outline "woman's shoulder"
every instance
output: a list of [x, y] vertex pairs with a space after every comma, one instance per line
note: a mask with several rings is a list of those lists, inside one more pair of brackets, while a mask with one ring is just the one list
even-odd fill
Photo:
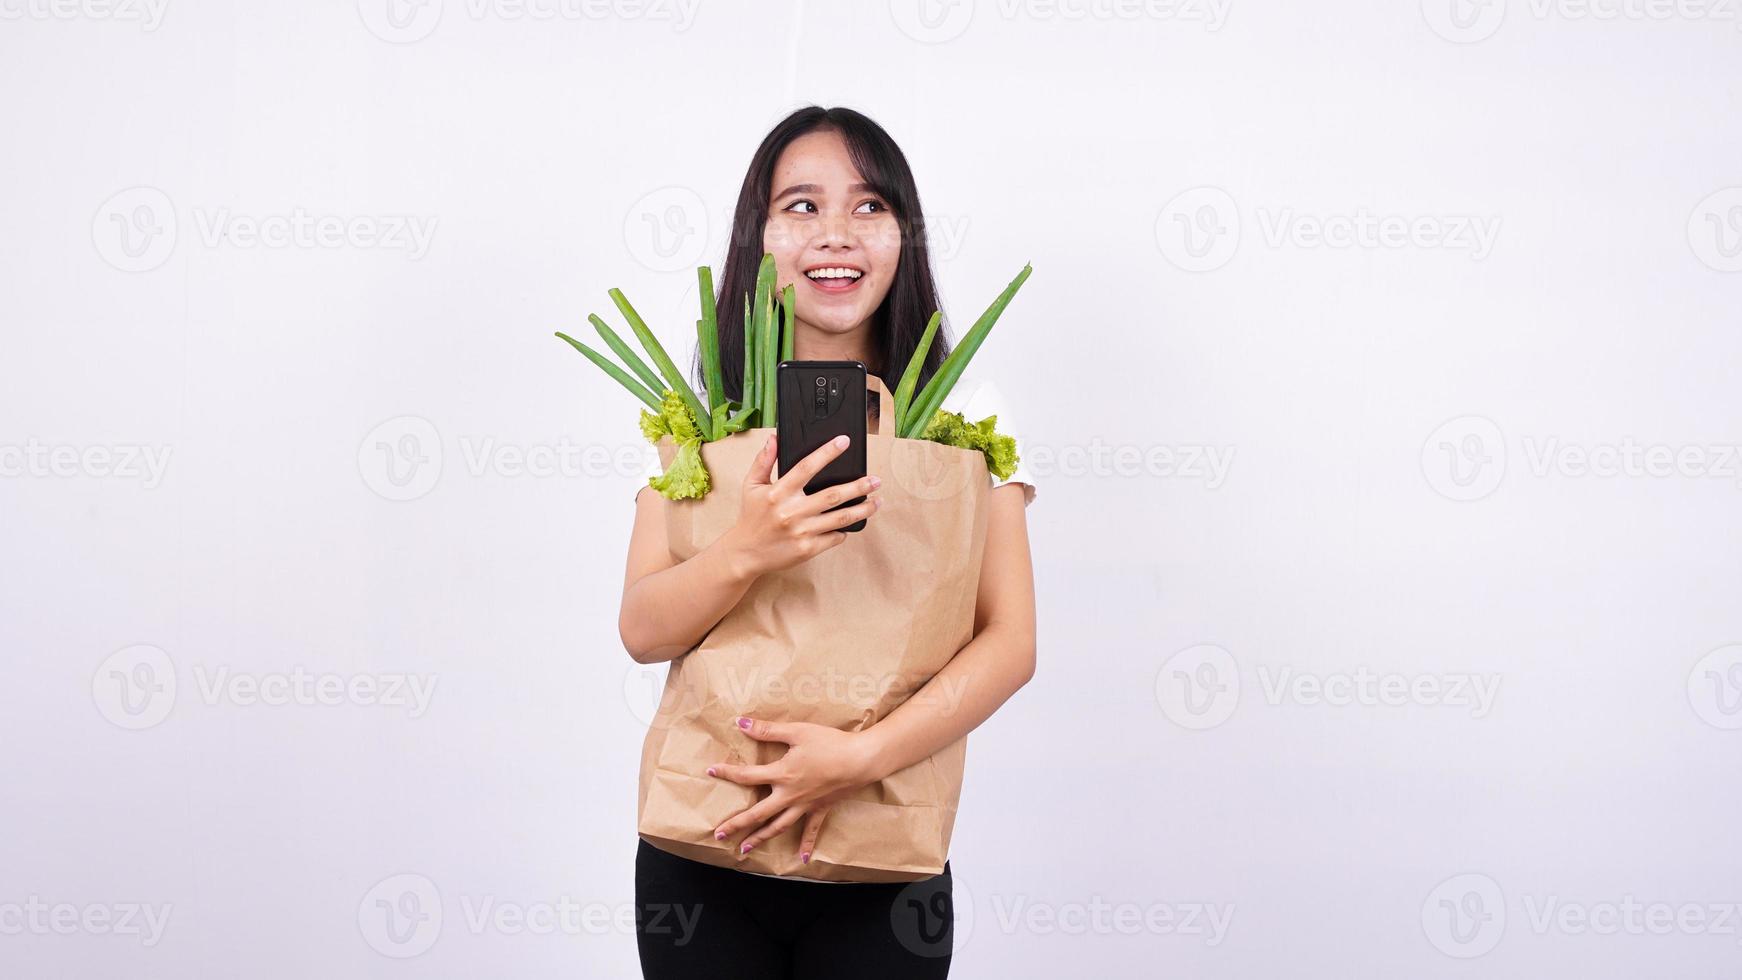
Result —
[[964, 376], [944, 399], [941, 407], [945, 410], [960, 413], [969, 422], [977, 422], [990, 416], [996, 416], [995, 431], [1016, 440], [1018, 460], [1015, 470], [1008, 478], [1001, 480], [994, 477], [994, 488], [1009, 483], [1021, 484], [1025, 494], [1025, 503], [1032, 503], [1036, 496], [1036, 489], [1032, 473], [1022, 458], [1026, 444], [1023, 437], [1021, 413], [1013, 409], [1003, 390], [991, 378]]

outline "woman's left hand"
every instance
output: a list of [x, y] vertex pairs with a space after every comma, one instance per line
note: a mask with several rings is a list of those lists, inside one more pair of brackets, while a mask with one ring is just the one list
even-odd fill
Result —
[[770, 785], [772, 794], [716, 827], [715, 840], [723, 840], [756, 827], [736, 851], [739, 859], [756, 846], [784, 832], [804, 817], [806, 821], [800, 846], [801, 862], [808, 863], [829, 804], [853, 790], [876, 780], [871, 746], [863, 733], [848, 732], [809, 722], [774, 722], [741, 717], [736, 720], [740, 730], [758, 741], [785, 743], [790, 747], [778, 761], [765, 765], [715, 764], [707, 774], [749, 786]]

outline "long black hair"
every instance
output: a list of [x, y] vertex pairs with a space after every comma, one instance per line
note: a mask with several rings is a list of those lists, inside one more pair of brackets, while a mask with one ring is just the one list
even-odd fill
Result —
[[[742, 398], [744, 341], [743, 297], [753, 294], [771, 202], [773, 172], [783, 150], [796, 138], [818, 130], [841, 133], [852, 161], [868, 185], [889, 205], [899, 228], [901, 248], [895, 274], [885, 298], [873, 315], [867, 369], [893, 391], [913, 354], [932, 313], [941, 309], [931, 267], [918, 191], [905, 155], [885, 130], [867, 116], [848, 108], [825, 108], [812, 105], [791, 113], [769, 132], [753, 156], [739, 193], [725, 263], [718, 281], [718, 332], [723, 386], [729, 399]], [[923, 386], [940, 367], [949, 350], [945, 335], [946, 318], [928, 351], [918, 383]], [[694, 373], [701, 379], [699, 352]]]

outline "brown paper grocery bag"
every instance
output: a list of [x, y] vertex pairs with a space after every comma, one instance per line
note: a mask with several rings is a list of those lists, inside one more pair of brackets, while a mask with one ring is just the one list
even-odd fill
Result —
[[[966, 738], [832, 805], [809, 864], [800, 863], [797, 851], [803, 822], [736, 860], [736, 840], [714, 841], [713, 828], [768, 795], [769, 787], [747, 787], [705, 773], [717, 761], [771, 764], [788, 749], [784, 744], [757, 742], [734, 727], [737, 716], [813, 722], [852, 732], [868, 728], [914, 694], [972, 638], [978, 582], [985, 540], [990, 479], [982, 454], [878, 431], [867, 438], [868, 472], [882, 476], [882, 508], [843, 544], [797, 566], [761, 577], [696, 647], [672, 661], [659, 709], [645, 738], [639, 780], [639, 835], [661, 850], [715, 865], [792, 877], [839, 881], [907, 881], [940, 873], [947, 857], [962, 781]], [[667, 530], [672, 557], [687, 560], [735, 524], [746, 470], [773, 430], [759, 427], [701, 447], [713, 488], [699, 501], [666, 501]], [[893, 419], [892, 398], [874, 376], [867, 387], [879, 397], [880, 419]], [[658, 448], [668, 466], [676, 448], [668, 436]]]

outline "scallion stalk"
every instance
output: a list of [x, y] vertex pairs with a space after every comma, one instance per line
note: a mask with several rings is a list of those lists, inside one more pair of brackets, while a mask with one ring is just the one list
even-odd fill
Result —
[[677, 391], [699, 424], [710, 416], [681, 373], [666, 353], [655, 336], [619, 289], [613, 288], [608, 293], [633, 330], [671, 389]]
[[711, 269], [705, 265], [698, 269], [698, 284], [702, 317], [697, 322], [698, 349], [702, 360], [704, 382], [709, 402], [711, 430], [711, 439], [720, 439], [723, 434], [723, 414], [721, 410], [727, 399], [722, 384], [716, 308]]
[[915, 400], [901, 436], [910, 438], [917, 436], [923, 430], [964, 371], [967, 365], [1011, 300], [1032, 272], [1031, 264], [1026, 266], [981, 316], [943, 363], [938, 372]]
[[900, 379], [894, 395], [894, 407], [895, 415], [891, 431], [898, 433], [905, 433], [908, 410], [928, 353], [941, 324], [941, 311], [934, 311], [921, 338]]
[[662, 395], [668, 388], [642, 360], [629, 345], [625, 342], [597, 315], [589, 314], [588, 318], [600, 336], [627, 366], [656, 394]]
[[598, 352], [562, 332], [556, 332], [556, 336], [568, 343], [607, 373], [632, 394], [645, 403], [657, 415], [661, 410], [661, 399], [645, 388], [620, 367]]

